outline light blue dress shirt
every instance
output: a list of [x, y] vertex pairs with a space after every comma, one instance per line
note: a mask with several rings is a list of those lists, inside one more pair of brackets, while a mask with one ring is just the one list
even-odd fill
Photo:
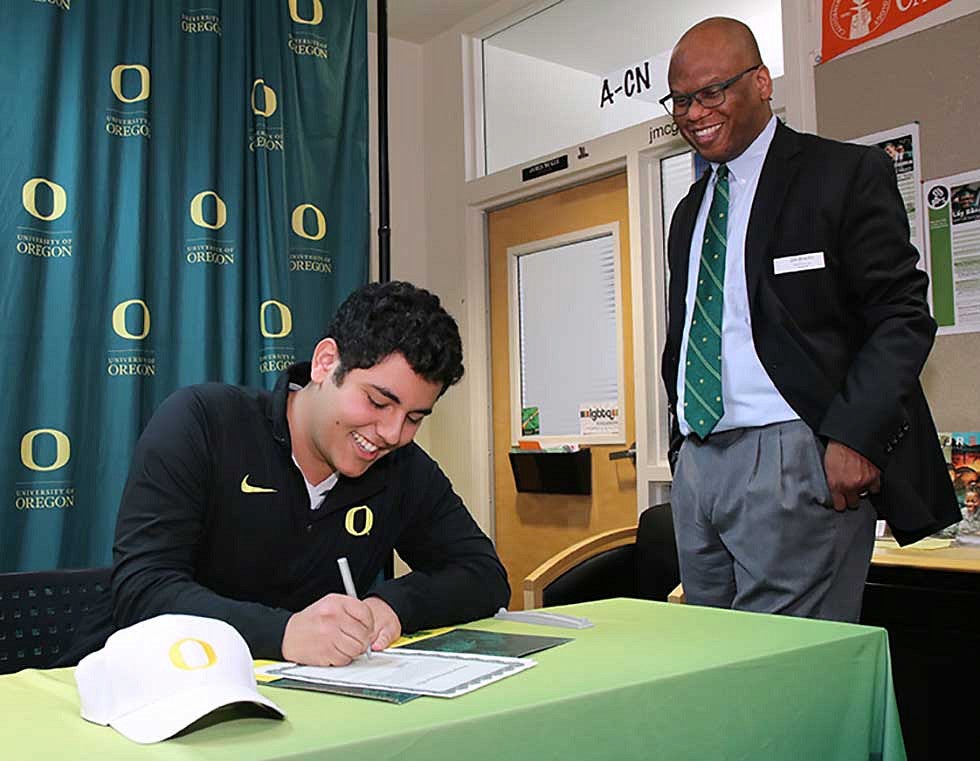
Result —
[[[724, 414], [713, 432], [771, 424], [800, 418], [776, 388], [763, 366], [754, 347], [746, 281], [745, 254], [746, 231], [762, 167], [776, 129], [776, 118], [774, 115], [765, 128], [742, 154], [726, 163], [730, 171], [724, 302], [722, 324], [722, 391]], [[716, 178], [717, 163], [712, 163], [712, 171], [697, 218], [691, 241], [686, 298], [686, 313], [677, 378], [678, 419], [681, 433], [688, 436], [691, 432], [684, 415], [686, 363], [688, 337], [694, 305], [702, 242]]]

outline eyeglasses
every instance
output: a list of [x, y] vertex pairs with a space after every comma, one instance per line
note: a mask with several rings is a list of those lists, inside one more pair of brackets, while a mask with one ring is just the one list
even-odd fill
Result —
[[724, 81], [706, 86], [692, 93], [671, 93], [665, 96], [658, 101], [665, 109], [669, 115], [676, 117], [685, 115], [695, 100], [702, 106], [706, 108], [711, 108], [719, 106], [726, 100], [726, 90], [738, 81], [745, 75], [761, 67], [762, 63], [755, 65]]

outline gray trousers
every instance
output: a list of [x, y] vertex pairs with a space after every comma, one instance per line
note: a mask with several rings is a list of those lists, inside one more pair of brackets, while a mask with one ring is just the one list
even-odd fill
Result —
[[743, 610], [856, 622], [860, 615], [862, 596], [874, 542], [875, 510], [867, 500], [861, 500], [857, 510], [834, 511], [823, 465], [824, 446], [804, 422], [797, 420], [755, 428], [745, 428], [713, 434], [703, 441], [694, 436], [686, 438], [678, 456], [671, 493], [671, 500], [683, 587], [688, 603]]

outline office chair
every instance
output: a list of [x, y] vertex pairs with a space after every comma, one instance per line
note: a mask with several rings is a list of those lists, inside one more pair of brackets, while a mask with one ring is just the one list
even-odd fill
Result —
[[626, 597], [677, 602], [683, 601], [679, 587], [680, 576], [670, 503], [648, 507], [641, 515], [637, 525], [601, 532], [561, 551], [532, 571], [524, 580], [524, 608], [530, 609], [617, 597]]
[[10, 673], [26, 668], [46, 668], [52, 666], [72, 643], [78, 624], [91, 607], [111, 596], [109, 567], [72, 570], [66, 569], [35, 572], [20, 572], [0, 574], [0, 674]]

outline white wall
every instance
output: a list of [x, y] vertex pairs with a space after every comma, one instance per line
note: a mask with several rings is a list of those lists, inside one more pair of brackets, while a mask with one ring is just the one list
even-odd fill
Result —
[[594, 137], [599, 132], [601, 77], [537, 58], [490, 45], [484, 45], [484, 66], [488, 73], [484, 90], [487, 140], [487, 169], [490, 173], [547, 153], [560, 147]]
[[[427, 248], [424, 157], [422, 148], [424, 125], [422, 106], [422, 49], [419, 45], [390, 38], [388, 46], [389, 204], [391, 235], [391, 277], [395, 280], [406, 280], [423, 284], [427, 277]], [[377, 113], [377, 34], [368, 33], [369, 104], [369, 140], [371, 235], [371, 280], [378, 278], [378, 146]]]
[[482, 411], [472, 409], [470, 387], [473, 381], [471, 358], [474, 352], [486, 352], [486, 347], [467, 340], [466, 279], [464, 252], [463, 200], [464, 168], [461, 47], [458, 34], [444, 33], [423, 46], [422, 66], [423, 76], [422, 110], [424, 114], [425, 213], [428, 232], [428, 287], [439, 295], [448, 311], [457, 319], [464, 339], [464, 360], [468, 375], [441, 399], [426, 426], [429, 434], [429, 451], [440, 464], [471, 511], [486, 530], [488, 512], [475, 502], [476, 491], [464, 443], [468, 435], [466, 421]]
[[[392, 280], [407, 280], [423, 286], [427, 285], [429, 264], [427, 233], [424, 154], [423, 147], [424, 116], [422, 106], [422, 48], [418, 45], [390, 38], [388, 47], [389, 193], [389, 206], [391, 237], [390, 271]], [[378, 151], [377, 96], [377, 34], [368, 33], [369, 102], [369, 162], [371, 230], [371, 281], [378, 278]], [[424, 424], [416, 438], [426, 450], [430, 442], [428, 426]]]
[[504, 0], [422, 45], [422, 62], [424, 133], [425, 214], [427, 227], [427, 285], [441, 297], [447, 309], [458, 319], [463, 339], [467, 376], [439, 402], [432, 418], [428, 421], [429, 451], [441, 465], [480, 525], [490, 533], [492, 525], [492, 507], [487, 499], [484, 468], [490, 457], [486, 441], [474, 450], [474, 434], [474, 427], [486, 426], [487, 409], [474, 402], [474, 389], [488, 388], [489, 338], [482, 330], [483, 318], [471, 312], [482, 300], [469, 298], [474, 289], [484, 289], [484, 271], [468, 272], [465, 254], [465, 170], [462, 46], [460, 34], [471, 34], [527, 4], [525, 0]]

